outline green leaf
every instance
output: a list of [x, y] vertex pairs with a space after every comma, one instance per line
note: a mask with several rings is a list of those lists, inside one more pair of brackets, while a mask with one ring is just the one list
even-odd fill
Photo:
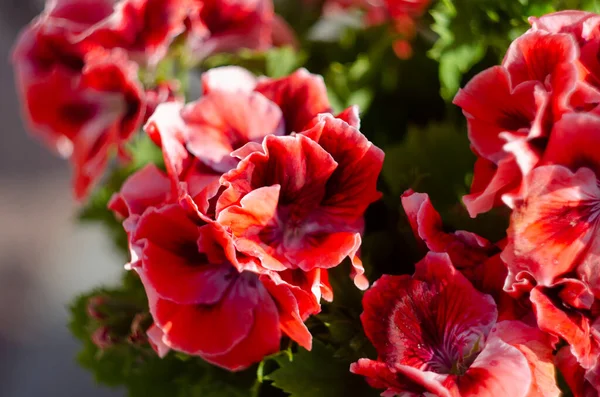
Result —
[[439, 68], [441, 87], [441, 95], [445, 100], [450, 101], [454, 97], [460, 86], [462, 76], [484, 57], [485, 53], [485, 45], [481, 42], [466, 43], [450, 49], [446, 50], [440, 58], [440, 70]]
[[429, 194], [433, 204], [447, 224], [454, 228], [472, 231], [494, 241], [500, 240], [505, 234], [508, 218], [506, 210], [499, 209], [473, 219], [469, 217], [462, 203], [462, 197], [469, 192], [469, 182], [473, 169], [475, 157], [470, 150], [466, 129], [460, 129], [449, 123], [431, 124], [424, 129], [410, 128], [402, 143], [387, 148], [382, 174], [383, 178], [391, 190], [391, 196], [396, 198], [408, 189]]
[[301, 348], [293, 357], [291, 361], [285, 357], [281, 357], [276, 360], [281, 367], [266, 377], [271, 380], [274, 386], [288, 393], [293, 397], [338, 397], [357, 396], [366, 397], [379, 395], [379, 392], [371, 388], [362, 377], [353, 374], [348, 370], [351, 362], [339, 359], [334, 357], [334, 349], [317, 340], [313, 340], [313, 350], [309, 352]]
[[305, 54], [298, 52], [293, 47], [285, 46], [287, 47], [274, 48], [265, 53], [266, 61], [266, 75], [273, 78], [280, 78], [288, 75], [303, 65], [306, 58]]
[[[209, 364], [196, 357], [187, 357], [183, 361], [179, 354], [172, 352], [163, 359], [159, 358], [148, 344], [134, 344], [123, 338], [115, 340], [114, 345], [101, 350], [91, 341], [91, 334], [102, 324], [107, 323], [116, 324], [112, 319], [116, 319], [125, 325], [122, 330], [125, 336], [129, 333], [132, 320], [136, 313], [147, 311], [147, 298], [138, 277], [128, 271], [123, 279], [121, 285], [114, 288], [99, 288], [77, 298], [71, 306], [71, 318], [69, 327], [74, 336], [82, 342], [82, 348], [78, 355], [77, 359], [81, 366], [91, 371], [97, 382], [110, 387], [125, 387], [130, 397], [162, 397], [166, 396], [183, 397], [248, 397], [256, 381], [256, 369], [252, 368], [242, 372], [232, 373]], [[90, 297], [102, 295], [107, 300], [119, 303], [101, 319], [91, 318], [86, 311]]]

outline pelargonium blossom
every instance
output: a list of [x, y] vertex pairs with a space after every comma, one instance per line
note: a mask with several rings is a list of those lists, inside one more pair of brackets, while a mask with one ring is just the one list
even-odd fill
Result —
[[[174, 183], [193, 198], [193, 206], [203, 213], [213, 212], [208, 201], [217, 194], [220, 186], [219, 179], [222, 174], [236, 167], [244, 153], [237, 151], [249, 143], [260, 144], [265, 136], [286, 134], [302, 131], [313, 125], [318, 115], [331, 110], [322, 78], [301, 69], [286, 77], [278, 79], [262, 78], [258, 79], [248, 71], [239, 67], [223, 67], [210, 70], [202, 75], [202, 96], [199, 100], [186, 104], [175, 102], [159, 106], [144, 128], [153, 140], [161, 146], [167, 168]], [[351, 108], [337, 116], [358, 127], [359, 119], [355, 109]]]
[[275, 14], [274, 13], [272, 0], [186, 0], [191, 7], [191, 11], [186, 19], [188, 39], [192, 55], [198, 59], [202, 59], [214, 53], [221, 52], [230, 52], [244, 48], [265, 50], [272, 45], [272, 32]]
[[225, 188], [216, 203], [216, 220], [232, 234], [236, 248], [246, 255], [259, 258], [263, 267], [275, 271], [294, 269], [309, 271], [319, 268], [326, 269], [339, 265], [345, 257], [350, 257], [353, 265], [353, 277], [357, 286], [364, 289], [368, 285], [361, 262], [357, 255], [360, 246], [364, 212], [369, 205], [381, 196], [376, 189], [377, 178], [382, 166], [384, 154], [356, 129], [344, 121], [327, 114], [322, 114], [312, 128], [291, 136], [267, 136], [261, 146], [252, 145], [245, 150], [251, 152], [242, 159], [236, 168], [223, 175], [220, 182]]
[[575, 27], [562, 29], [558, 25], [568, 25], [565, 15], [545, 16], [541, 20], [531, 19], [533, 27], [511, 44], [501, 65], [490, 68], [477, 75], [454, 99], [454, 103], [462, 108], [468, 123], [469, 136], [473, 150], [478, 157], [471, 194], [463, 199], [472, 216], [485, 212], [500, 204], [502, 198], [511, 208], [510, 196], [518, 193], [524, 177], [538, 164], [544, 153], [554, 123], [567, 113], [575, 111], [587, 111], [596, 107], [600, 100], [600, 92], [589, 80], [585, 65], [585, 59], [578, 43], [581, 39]]
[[310, 350], [312, 338], [303, 321], [310, 315], [319, 312], [320, 289], [328, 290], [326, 276], [321, 277], [321, 269], [301, 274], [286, 273], [278, 274], [260, 269], [254, 259], [241, 256], [236, 252], [231, 238], [219, 224], [202, 217], [194, 216], [179, 204], [167, 176], [153, 166], [148, 166], [131, 176], [118, 194], [112, 198], [110, 208], [124, 220], [124, 226], [129, 238], [132, 259], [129, 266], [139, 275], [146, 291], [154, 324], [148, 331], [149, 339], [161, 357], [170, 349], [201, 357], [216, 365], [232, 370], [240, 370], [279, 350], [280, 339], [283, 332], [304, 347]]
[[351, 372], [365, 376], [372, 387], [385, 389], [384, 396], [416, 395], [455, 396], [560, 396], [560, 391], [555, 383], [552, 351], [556, 340], [535, 328], [518, 321], [497, 322], [497, 308], [492, 298], [476, 290], [466, 278], [454, 268], [447, 254], [429, 253], [416, 267], [414, 276], [382, 276], [365, 295], [363, 301], [364, 311], [361, 318], [366, 334], [377, 350], [378, 360], [362, 359], [351, 365]]
[[450, 233], [446, 231], [440, 215], [433, 206], [427, 194], [414, 192], [410, 190], [402, 195], [401, 202], [417, 241], [426, 248], [424, 252], [447, 253], [455, 267], [480, 291], [492, 296], [497, 304], [499, 321], [506, 320], [522, 319], [532, 315], [530, 306], [525, 299], [516, 299], [507, 294], [503, 289], [508, 272], [506, 265], [500, 256], [505, 241], [493, 244], [475, 233], [459, 230]]
[[[144, 93], [137, 76], [138, 68], [131, 58], [147, 61], [163, 55], [171, 39], [183, 30], [183, 16], [178, 23], [172, 15], [181, 13], [177, 1], [106, 1], [53, 0], [47, 2], [45, 10], [21, 33], [13, 54], [18, 89], [23, 103], [24, 114], [31, 130], [61, 155], [70, 158], [74, 169], [74, 189], [76, 198], [83, 198], [101, 175], [108, 160], [108, 153], [117, 148], [122, 152], [123, 145], [141, 124], [145, 113]], [[151, 30], [142, 24], [153, 21]]]
[[145, 109], [142, 88], [137, 78], [137, 65], [130, 61], [121, 49], [107, 50], [98, 47], [88, 51], [82, 51], [65, 42], [65, 22], [45, 13], [21, 35], [13, 56], [16, 72], [17, 87], [23, 104], [23, 112], [30, 130], [61, 156], [70, 158], [74, 169], [74, 193], [77, 198], [83, 198], [97, 179], [101, 176], [111, 150], [122, 147], [142, 122]]
[[[515, 205], [508, 234], [509, 242], [502, 255], [508, 266], [509, 272], [505, 288], [515, 294], [528, 292], [536, 313], [540, 329], [559, 336], [569, 343], [572, 353], [591, 378], [600, 357], [600, 341], [595, 330], [599, 320], [597, 309], [600, 296], [600, 285], [597, 274], [600, 258], [600, 159], [596, 149], [600, 143], [600, 117], [592, 114], [574, 114], [566, 115], [555, 125], [540, 166], [535, 168], [525, 180], [523, 192], [515, 201]], [[591, 384], [600, 391], [600, 384], [594, 376]]]
[[[158, 105], [155, 101], [175, 99], [164, 85], [147, 86], [146, 95], [138, 78], [138, 65], [152, 70], [168, 53], [170, 46], [177, 37], [187, 32], [190, 37], [201, 37], [204, 53], [235, 50], [249, 45], [231, 39], [231, 31], [247, 40], [249, 33], [241, 30], [238, 25], [242, 21], [244, 27], [257, 26], [261, 36], [269, 36], [272, 13], [271, 0], [245, 4], [224, 1], [162, 0], [47, 0], [45, 10], [20, 35], [13, 54], [17, 85], [23, 103], [24, 115], [31, 131], [61, 155], [72, 160], [74, 171], [74, 192], [78, 199], [84, 198], [102, 174], [111, 153], [116, 150], [124, 156], [124, 145]], [[207, 29], [214, 30], [211, 41], [206, 39]], [[194, 26], [195, 35], [188, 31]]]

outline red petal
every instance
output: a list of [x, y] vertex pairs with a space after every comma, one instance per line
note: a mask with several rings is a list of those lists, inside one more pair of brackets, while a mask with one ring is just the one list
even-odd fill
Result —
[[515, 275], [523, 271], [530, 273], [540, 285], [550, 286], [556, 278], [575, 269], [585, 257], [581, 257], [596, 238], [594, 232], [597, 221], [595, 205], [600, 202], [600, 192], [595, 175], [588, 169], [582, 168], [575, 174], [561, 166], [545, 166], [534, 169], [528, 177], [523, 201], [518, 204], [512, 216], [509, 234], [514, 255], [507, 252], [503, 256], [508, 265], [510, 272]]
[[600, 154], [597, 149], [600, 145], [600, 116], [596, 116], [591, 114], [566, 114], [560, 121], [555, 124], [542, 160], [544, 164], [558, 164], [567, 166], [574, 172], [581, 167], [586, 167], [596, 172], [596, 175], [600, 176]]
[[388, 389], [381, 395], [391, 397], [399, 395], [419, 396], [431, 393], [436, 396], [443, 397], [451, 397], [451, 394], [444, 387], [437, 378], [442, 378], [444, 377], [430, 372], [419, 371], [413, 368], [399, 365], [394, 367], [390, 367], [382, 362], [365, 359], [361, 359], [357, 362], [350, 365], [350, 371], [355, 374], [365, 376], [367, 381], [372, 387], [382, 389]]
[[323, 202], [327, 212], [334, 216], [342, 218], [346, 223], [358, 218], [362, 218], [364, 212], [369, 205], [380, 198], [382, 194], [377, 191], [377, 179], [383, 165], [384, 152], [375, 146], [359, 131], [344, 121], [329, 115], [323, 115], [319, 117], [321, 122], [311, 129], [302, 133], [318, 142], [320, 146], [328, 152], [339, 165], [327, 183], [327, 192]]
[[322, 78], [319, 76], [311, 74], [306, 69], [301, 69], [286, 77], [278, 79], [264, 79], [258, 82], [256, 90], [264, 95], [279, 106], [283, 113], [287, 133], [303, 131], [312, 119], [320, 113], [328, 112], [330, 109], [326, 88]]
[[251, 93], [255, 89], [257, 82], [256, 77], [250, 72], [242, 67], [234, 66], [224, 66], [211, 69], [203, 73], [201, 77], [203, 95], [207, 95], [214, 90], [240, 93]]
[[576, 65], [578, 53], [578, 46], [573, 36], [566, 34], [551, 34], [541, 31], [531, 31], [521, 36], [511, 44], [503, 62], [503, 65], [509, 73], [512, 87], [528, 81], [537, 81], [543, 84], [547, 83], [549, 78], [562, 63], [572, 64], [572, 73], [576, 73]]
[[229, 154], [249, 142], [261, 142], [266, 135], [283, 135], [282, 114], [278, 107], [263, 96], [257, 93], [227, 92], [216, 90], [201, 98], [197, 102], [187, 105], [182, 111], [182, 117], [185, 124], [184, 137], [187, 143], [188, 150], [207, 165], [218, 172], [227, 172], [237, 165], [238, 160]]
[[160, 299], [146, 286], [151, 311], [156, 323], [164, 332], [163, 342], [173, 349], [192, 355], [198, 355], [207, 361], [233, 371], [244, 369], [278, 350], [280, 337], [277, 310], [270, 296], [254, 275], [245, 274], [237, 277], [227, 293], [219, 303], [210, 306], [200, 305], [179, 305]]
[[519, 321], [506, 321], [497, 323], [492, 331], [492, 335], [496, 336], [506, 343], [516, 348], [525, 356], [532, 374], [532, 384], [528, 396], [532, 397], [536, 396], [543, 397], [557, 397], [561, 395], [560, 389], [557, 387], [555, 370], [553, 362], [553, 351], [559, 339], [542, 332], [537, 328], [529, 326]]
[[225, 1], [202, 1], [195, 9], [196, 11], [191, 14], [189, 19], [191, 31], [188, 38], [193, 57], [200, 60], [214, 53], [223, 52], [233, 52], [243, 48], [266, 50], [271, 45], [272, 23], [274, 15], [272, 2], [267, 0], [246, 0], [242, 2], [229, 0]]
[[296, 296], [292, 291], [295, 287], [288, 284], [274, 275], [273, 277], [269, 276], [261, 276], [261, 281], [272, 297], [278, 309], [279, 317], [279, 323], [282, 331], [301, 346], [308, 350], [311, 350], [312, 344], [312, 336], [303, 321], [305, 316], [319, 312], [320, 308], [317, 301], [314, 310], [308, 312], [300, 310], [299, 303]]
[[593, 365], [596, 360], [595, 350], [591, 340], [589, 320], [584, 317], [579, 313], [568, 309], [563, 310], [556, 305], [546, 294], [552, 292], [537, 286], [531, 292], [530, 298], [534, 306], [538, 325], [541, 330], [560, 337], [564, 339], [571, 347], [571, 352], [577, 357], [580, 364], [585, 367], [589, 367]]
[[113, 195], [108, 204], [108, 208], [123, 218], [127, 218], [131, 215], [140, 215], [148, 208], [158, 206], [168, 200], [170, 192], [170, 184], [166, 175], [153, 164], [149, 164], [129, 177], [125, 182], [118, 193]]
[[474, 175], [470, 194], [463, 196], [463, 201], [471, 217], [475, 217], [479, 214], [487, 212], [493, 208], [500, 205], [503, 196], [516, 191], [521, 184], [521, 172], [516, 161], [513, 157], [509, 157], [499, 162], [498, 167], [490, 161], [480, 157], [475, 164]]
[[375, 361], [363, 358], [358, 360], [359, 361], [350, 365], [350, 372], [355, 374], [365, 376], [367, 381], [372, 387], [380, 389], [387, 389], [392, 395], [401, 394], [407, 386], [399, 380], [397, 374], [390, 369], [385, 363], [379, 361]]
[[183, 198], [187, 206], [196, 211], [201, 219], [209, 212], [209, 200], [217, 193], [219, 186], [218, 180], [221, 175], [204, 164], [188, 152], [185, 146], [186, 140], [186, 125], [181, 116], [183, 104], [175, 102], [160, 104], [148, 121], [144, 128], [153, 141], [161, 147], [167, 171], [171, 179], [174, 196]]
[[357, 130], [360, 129], [360, 122], [359, 109], [357, 105], [354, 105], [347, 108], [337, 115], [335, 117], [344, 121], [352, 127], [356, 128]]
[[412, 228], [418, 240], [423, 240], [430, 251], [441, 253], [448, 253], [454, 265], [459, 268], [469, 267], [479, 265], [488, 259], [496, 249], [488, 241], [472, 233], [462, 231], [453, 233], [444, 232], [441, 218], [439, 214], [434, 208], [427, 194], [415, 193], [410, 189], [402, 195], [401, 200]]
[[475, 77], [456, 96], [453, 103], [462, 108], [468, 122], [469, 136], [472, 145], [480, 155], [497, 164], [508, 156], [503, 149], [505, 142], [500, 133], [508, 132], [523, 138], [540, 136], [544, 134], [542, 122], [547, 107], [548, 95], [540, 84], [530, 81], [517, 87], [515, 83], [511, 84], [509, 73], [504, 67], [497, 66], [486, 70]]
[[467, 371], [464, 376], [459, 376], [457, 380], [458, 391], [462, 397], [483, 397], [514, 396], [527, 397], [532, 383], [532, 375], [525, 357], [517, 348], [509, 345], [496, 337], [491, 337], [487, 342], [485, 347]]
[[265, 268], [277, 271], [287, 270], [286, 266], [275, 257], [277, 246], [273, 247], [269, 244], [265, 243], [261, 237], [261, 230], [266, 229], [276, 230], [277, 226], [274, 221], [279, 197], [280, 186], [276, 185], [254, 190], [242, 198], [240, 204], [228, 207], [218, 214], [217, 221], [232, 233], [237, 249], [245, 254], [258, 258]]
[[586, 370], [580, 366], [576, 358], [572, 353], [569, 347], [567, 346], [561, 348], [556, 355], [555, 362], [558, 369], [568, 385], [571, 392], [574, 397], [592, 397], [597, 396], [597, 392], [585, 379]]
[[584, 35], [584, 30], [589, 32], [590, 23], [597, 24], [598, 18], [595, 13], [573, 10], [567, 10], [548, 14], [538, 18], [536, 17], [530, 17], [529, 20], [533, 30], [543, 30], [552, 33], [570, 33], [579, 41], [586, 39], [587, 34]]
[[155, 302], [151, 302], [152, 313], [156, 323], [162, 328], [165, 334], [163, 341], [173, 349], [195, 355], [221, 355], [227, 353], [248, 336], [254, 324], [254, 310], [258, 306], [259, 292], [257, 287], [251, 287], [245, 276], [239, 276], [231, 285], [226, 294], [220, 301], [212, 305], [182, 305], [163, 299], [159, 299]]

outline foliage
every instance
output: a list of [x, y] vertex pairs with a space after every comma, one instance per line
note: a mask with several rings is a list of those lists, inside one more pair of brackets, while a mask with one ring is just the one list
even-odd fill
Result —
[[530, 16], [539, 16], [560, 10], [571, 9], [598, 11], [599, 4], [597, 0], [521, 0], [509, 1], [487, 0], [439, 0], [430, 11], [434, 21], [431, 28], [439, 37], [429, 53], [431, 57], [439, 61], [439, 77], [442, 85], [441, 94], [446, 100], [451, 100], [464, 81], [464, 77], [471, 69], [475, 72], [501, 61], [510, 42], [527, 30], [529, 25], [526, 19]]

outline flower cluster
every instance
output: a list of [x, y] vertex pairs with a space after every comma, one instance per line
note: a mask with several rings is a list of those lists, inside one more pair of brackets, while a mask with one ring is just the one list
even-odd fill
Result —
[[394, 41], [393, 46], [394, 51], [399, 58], [406, 59], [412, 57], [412, 48], [410, 43], [416, 34], [418, 21], [427, 10], [431, 2], [430, 0], [327, 0], [324, 5], [323, 11], [325, 15], [333, 15], [355, 9], [361, 10], [364, 14], [364, 22], [366, 26], [373, 26], [386, 23], [390, 23], [393, 34], [400, 37]]
[[200, 356], [207, 361], [231, 370], [243, 369], [278, 350], [283, 333], [307, 349], [311, 348], [312, 335], [302, 321], [320, 311], [320, 298], [333, 299], [326, 269], [339, 265], [347, 256], [351, 259], [355, 284], [364, 290], [368, 285], [358, 253], [366, 207], [381, 197], [375, 187], [383, 161], [383, 152], [368, 141], [358, 130], [359, 122], [357, 109], [352, 107], [335, 117], [331, 114], [322, 78], [301, 70], [281, 79], [257, 78], [238, 66], [208, 70], [202, 77], [202, 97], [188, 105], [177, 101], [161, 104], [147, 122], [145, 130], [162, 149], [167, 173], [151, 165], [132, 175], [108, 205], [121, 218], [128, 235], [132, 260], [129, 266], [138, 273], [145, 287], [154, 323], [148, 334], [161, 355], [170, 349]]
[[44, 11], [21, 34], [13, 54], [17, 85], [23, 103], [24, 115], [31, 130], [60, 155], [70, 158], [74, 168], [74, 194], [80, 199], [85, 197], [94, 183], [100, 178], [111, 153], [116, 150], [126, 159], [124, 145], [157, 105], [156, 101], [173, 96], [173, 84], [153, 84], [144, 88], [138, 77], [138, 68], [154, 71], [159, 62], [168, 55], [169, 48], [176, 40], [184, 43], [191, 58], [200, 59], [216, 52], [231, 51], [241, 48], [267, 48], [271, 43], [272, 26], [274, 18], [271, 0], [218, 1], [188, 0], [48, 0]]
[[[508, 395], [515, 396], [559, 396], [554, 374], [556, 365], [576, 396], [597, 395], [600, 391], [599, 283], [600, 247], [600, 114], [597, 107], [600, 102], [600, 15], [571, 11], [531, 19], [532, 28], [512, 43], [501, 65], [482, 71], [453, 100], [465, 113], [473, 151], [477, 156], [471, 193], [463, 199], [471, 216], [489, 211], [503, 202], [512, 209], [508, 238], [494, 245], [469, 231], [446, 232], [427, 196], [409, 191], [402, 196], [402, 204], [421, 247], [430, 252], [416, 266], [414, 276], [383, 276], [364, 297], [362, 320], [366, 333], [378, 351], [378, 360], [360, 359], [350, 370], [366, 377], [372, 386], [386, 389], [386, 396], [431, 394], [442, 396]], [[566, 343], [555, 355], [559, 340]]]
[[[428, 134], [422, 148], [412, 137], [412, 123], [435, 115], [383, 114], [409, 95], [392, 93], [394, 87], [427, 89], [410, 78], [435, 64], [418, 57], [398, 68], [369, 69], [378, 63], [359, 54], [329, 63], [315, 55], [312, 63], [290, 49], [249, 56], [205, 58], [216, 53], [300, 43], [284, 21], [275, 14], [272, 0], [48, 0], [44, 12], [21, 33], [13, 54], [18, 89], [29, 128], [50, 147], [73, 162], [75, 197], [85, 199], [114, 156], [128, 160], [128, 142], [138, 130], [162, 160], [120, 168], [89, 207], [123, 227], [130, 258], [122, 288], [97, 290], [75, 304], [74, 331], [97, 362], [111, 349], [123, 349], [116, 356], [130, 364], [121, 379], [156, 365], [187, 365], [190, 360], [207, 370], [203, 382], [220, 385], [214, 376], [242, 371], [287, 347], [291, 361], [278, 354], [269, 365], [261, 365], [252, 394], [268, 396], [273, 388], [297, 397], [318, 392], [329, 397], [354, 394], [353, 386], [384, 390], [382, 396], [472, 397], [476, 396], [559, 397], [559, 373], [577, 397], [600, 396], [600, 15], [570, 10], [530, 19], [531, 28], [511, 43], [502, 63], [477, 74], [453, 99], [466, 118], [470, 146], [476, 157], [470, 193], [462, 199], [471, 218], [504, 206], [509, 231], [493, 240], [443, 223], [443, 193], [461, 191], [472, 164], [460, 158], [459, 175], [428, 165], [452, 150], [435, 132], [463, 122], [452, 120], [415, 132]], [[365, 12], [366, 25], [392, 24], [394, 48], [399, 58], [410, 57], [418, 21], [430, 6], [430, 0], [324, 0], [325, 13], [358, 8]], [[489, 62], [484, 50], [474, 52], [439, 29], [444, 13], [431, 12], [444, 45], [453, 46], [452, 64], [441, 60], [437, 72], [447, 77], [471, 62]], [[331, 103], [371, 103], [376, 112], [363, 118], [374, 139], [413, 161], [416, 169], [398, 170], [409, 161], [388, 162], [380, 182], [385, 153], [361, 133], [358, 106], [336, 112]], [[360, 256], [365, 229], [372, 230], [365, 253], [376, 275], [418, 250], [423, 256], [406, 274], [383, 275], [370, 289]], [[389, 240], [404, 234], [397, 224], [397, 196], [406, 189], [399, 200], [419, 250]], [[200, 95], [187, 100], [184, 74], [198, 73]], [[303, 389], [310, 371], [325, 371], [321, 378], [332, 384]], [[300, 67], [325, 71], [327, 82], [344, 93], [330, 103], [324, 78]], [[333, 278], [342, 262], [347, 262], [354, 285]], [[171, 385], [187, 392], [192, 384], [164, 370]], [[367, 213], [367, 208], [382, 197], [377, 184], [396, 195]], [[430, 173], [440, 171], [442, 186], [419, 185]], [[478, 10], [500, 20], [500, 15], [487, 6]], [[335, 284], [338, 300], [322, 311], [321, 300], [333, 302]], [[432, 197], [406, 188], [429, 187]], [[320, 45], [306, 48], [322, 55], [329, 49]], [[365, 290], [361, 317], [356, 310], [361, 294]], [[251, 71], [263, 68], [270, 77], [258, 77]], [[359, 43], [379, 47], [364, 36]], [[347, 82], [361, 87], [353, 93]], [[375, 347], [372, 357], [366, 339]], [[439, 100], [439, 86], [431, 84]]]
[[378, 360], [361, 359], [351, 366], [351, 372], [365, 376], [372, 387], [386, 389], [385, 396], [406, 395], [467, 396], [558, 396], [552, 352], [559, 339], [541, 331], [531, 321], [532, 313], [526, 302], [514, 299], [501, 289], [508, 272], [500, 257], [500, 244], [493, 244], [479, 236], [465, 231], [446, 233], [440, 217], [433, 207], [427, 195], [408, 191], [402, 196], [402, 203], [415, 235], [423, 248], [429, 252], [417, 265], [413, 276], [382, 276], [366, 294], [363, 300], [364, 311], [361, 318], [366, 334], [377, 350]]
[[575, 11], [566, 11], [530, 19], [532, 28], [512, 43], [501, 65], [487, 70], [475, 77], [456, 97], [454, 102], [462, 108], [468, 122], [469, 134], [473, 149], [479, 157], [476, 165], [471, 194], [465, 197], [465, 203], [473, 216], [487, 211], [503, 202], [512, 209], [507, 243], [501, 255], [508, 268], [504, 290], [517, 297], [525, 297], [532, 303], [539, 329], [565, 341], [568, 345], [561, 349], [555, 360], [577, 397], [600, 392], [600, 339], [598, 335], [600, 286], [598, 276], [600, 260], [600, 115], [597, 108], [600, 101], [600, 15]]

